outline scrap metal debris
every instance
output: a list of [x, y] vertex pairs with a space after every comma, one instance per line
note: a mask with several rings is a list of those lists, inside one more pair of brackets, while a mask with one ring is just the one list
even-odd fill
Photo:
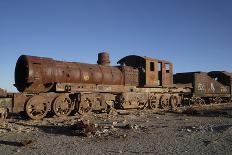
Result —
[[[71, 131], [74, 136], [78, 136], [89, 137], [93, 136], [97, 137], [104, 136], [115, 135], [119, 134], [116, 132], [119, 131], [125, 132], [127, 130], [132, 130], [130, 129], [137, 130], [141, 129], [141, 131], [144, 131], [145, 128], [146, 127], [135, 124], [129, 124], [126, 120], [119, 122], [114, 121], [110, 122], [96, 123], [90, 123], [89, 121], [85, 121], [81, 120], [70, 126]], [[124, 138], [127, 136], [119, 136]], [[126, 133], [122, 133], [124, 134]]]
[[20, 142], [20, 146], [27, 146], [32, 145], [33, 141], [31, 140], [24, 140]]
[[78, 122], [73, 125], [70, 126], [72, 127], [70, 127], [72, 131], [73, 135], [81, 136], [86, 137], [88, 137], [90, 135], [94, 135], [97, 131], [101, 129], [100, 127], [91, 123], [84, 123], [82, 120]]

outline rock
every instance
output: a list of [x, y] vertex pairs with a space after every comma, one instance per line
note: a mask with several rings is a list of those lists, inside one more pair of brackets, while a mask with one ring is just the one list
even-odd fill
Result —
[[132, 127], [128, 124], [116, 124], [118, 125], [114, 126], [115, 128], [126, 129], [131, 129]]
[[203, 140], [203, 144], [206, 146], [207, 146], [212, 143], [211, 141], [207, 140]]
[[187, 132], [193, 132], [189, 129], [187, 129]]
[[44, 119], [41, 123], [41, 125], [46, 125], [50, 123], [48, 121]]
[[21, 147], [22, 146], [26, 146], [31, 145], [33, 141], [31, 140], [24, 140], [20, 142]]
[[121, 123], [126, 124], [127, 122], [127, 120], [125, 120]]
[[114, 122], [111, 124], [115, 125], [119, 122]]
[[2, 129], [0, 129], [0, 133], [6, 133], [7, 131], [8, 130]]
[[18, 127], [16, 131], [18, 132], [16, 133], [22, 133], [20, 132], [24, 131], [26, 130], [21, 127]]
[[90, 121], [87, 121], [87, 123], [82, 122], [84, 121], [79, 121], [81, 122], [78, 122], [70, 127], [73, 132], [74, 135], [87, 137], [91, 135], [93, 135], [101, 128], [99, 127], [95, 127], [95, 125], [88, 122]]
[[[101, 132], [100, 131], [96, 131], [95, 136], [100, 137], [101, 136]], [[82, 138], [82, 140], [83, 140], [83, 139]]]
[[9, 130], [12, 132], [15, 131], [15, 130], [12, 126]]
[[109, 129], [115, 127], [113, 125], [111, 126], [105, 126], [102, 128], [106, 129]]
[[109, 131], [108, 129], [105, 129], [101, 132], [106, 133], [110, 132]]
[[117, 110], [113, 108], [109, 111], [109, 115], [113, 115], [114, 116], [118, 115], [117, 111], [115, 111]]
[[74, 120], [73, 120], [71, 121], [71, 125], [73, 125], [77, 122]]
[[139, 126], [135, 124], [133, 127], [133, 128], [137, 130], [138, 128], [139, 130]]
[[123, 138], [126, 138], [127, 136], [127, 134], [125, 134], [124, 133]]
[[118, 110], [118, 114], [121, 115], [129, 115], [131, 113], [128, 111], [122, 110]]

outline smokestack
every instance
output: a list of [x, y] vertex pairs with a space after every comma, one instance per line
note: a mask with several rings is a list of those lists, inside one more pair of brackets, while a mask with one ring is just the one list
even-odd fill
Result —
[[97, 60], [98, 65], [109, 66], [110, 64], [109, 53], [105, 52], [101, 52], [103, 53], [98, 53], [98, 62]]

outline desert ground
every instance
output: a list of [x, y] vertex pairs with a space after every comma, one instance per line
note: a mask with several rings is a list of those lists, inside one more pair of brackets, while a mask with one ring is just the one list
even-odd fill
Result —
[[231, 154], [232, 150], [232, 110], [194, 113], [157, 113], [147, 110], [142, 111], [134, 110], [130, 111], [114, 111], [109, 114], [93, 114], [79, 115], [62, 118], [54, 117], [41, 120], [25, 120], [16, 115], [11, 116], [11, 118], [5, 120], [1, 120], [0, 127], [0, 154], [4, 155], [13, 154], [24, 154], [28, 155], [39, 154], [90, 154]]

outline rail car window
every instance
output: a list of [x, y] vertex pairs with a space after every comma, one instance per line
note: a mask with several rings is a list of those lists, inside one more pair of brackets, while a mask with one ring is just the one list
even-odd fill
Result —
[[170, 64], [165, 64], [166, 73], [169, 73], [170, 71]]
[[161, 86], [162, 86], [162, 62], [158, 62], [158, 85]]
[[160, 61], [158, 64], [158, 71], [162, 71], [162, 63]]
[[150, 62], [150, 71], [154, 71], [154, 62]]

